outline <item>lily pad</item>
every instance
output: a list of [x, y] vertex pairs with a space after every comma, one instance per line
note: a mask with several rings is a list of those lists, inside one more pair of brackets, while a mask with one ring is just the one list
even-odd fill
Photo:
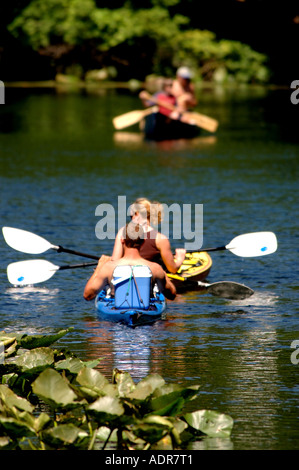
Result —
[[112, 421], [118, 418], [124, 414], [124, 408], [119, 399], [110, 396], [106, 396], [98, 399], [92, 404], [87, 408], [88, 414], [89, 413], [96, 417], [97, 421], [102, 425], [109, 424], [110, 427]]
[[0, 385], [0, 398], [8, 408], [15, 407], [19, 409], [20, 410], [25, 411], [32, 412], [34, 408], [34, 406], [29, 403], [25, 398], [20, 397], [17, 395], [5, 385]]
[[77, 396], [70, 387], [65, 379], [56, 371], [54, 369], [48, 368], [40, 374], [36, 380], [32, 384], [32, 389], [34, 393], [40, 397], [45, 401], [51, 405], [58, 406], [64, 406], [69, 405], [74, 403], [77, 398]]
[[63, 447], [78, 444], [78, 448], [84, 441], [88, 439], [88, 434], [84, 431], [72, 424], [62, 424], [50, 429], [43, 433], [43, 440], [48, 444], [57, 447]]
[[74, 329], [75, 328], [71, 327], [69, 328], [64, 330], [60, 330], [57, 334], [51, 335], [33, 335], [31, 336], [27, 335], [23, 335], [18, 341], [20, 347], [27, 349], [32, 349], [42, 347], [47, 347], [51, 345], [61, 338]]
[[186, 414], [185, 413], [184, 418], [191, 428], [197, 431], [205, 434], [211, 437], [229, 437], [231, 433], [233, 425], [233, 420], [230, 416], [213, 411], [209, 410], [201, 410]]
[[28, 351], [22, 355], [16, 358], [15, 362], [17, 366], [19, 366], [22, 372], [33, 373], [40, 372], [54, 363], [54, 353], [52, 349], [43, 347], [41, 348], [37, 348], [31, 351]]
[[144, 400], [152, 395], [157, 388], [162, 387], [165, 383], [164, 379], [159, 375], [157, 374], [149, 374], [148, 376], [143, 379], [137, 384], [135, 389], [130, 393], [126, 396], [129, 398], [139, 400]]

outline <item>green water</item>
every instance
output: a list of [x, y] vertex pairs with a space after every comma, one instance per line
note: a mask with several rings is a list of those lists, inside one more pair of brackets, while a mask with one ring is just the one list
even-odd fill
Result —
[[[181, 295], [168, 304], [166, 320], [132, 330], [121, 325], [98, 321], [93, 303], [84, 302], [82, 295], [85, 283], [92, 271], [87, 269], [58, 272], [47, 283], [28, 288], [15, 288], [7, 282], [6, 265], [14, 261], [35, 258], [47, 259], [58, 265], [78, 262], [78, 258], [53, 252], [35, 256], [15, 252], [0, 240], [1, 330], [33, 333], [49, 333], [74, 325], [74, 331], [59, 342], [83, 358], [102, 357], [99, 368], [109, 379], [113, 367], [129, 371], [136, 381], [151, 372], [160, 373], [167, 382], [201, 385], [199, 396], [191, 409], [213, 409], [231, 415], [235, 422], [231, 439], [207, 439], [195, 448], [214, 449], [299, 449], [299, 364], [291, 363], [292, 341], [299, 340], [298, 313], [298, 139], [297, 133], [299, 108], [290, 107], [288, 90], [269, 91], [262, 89], [204, 92], [199, 97], [200, 111], [219, 120], [220, 124], [216, 137], [204, 133], [195, 140], [156, 143], [143, 141], [137, 126], [116, 134], [112, 125], [112, 117], [141, 107], [134, 93], [112, 91], [90, 94], [83, 90], [78, 93], [58, 93], [54, 90], [30, 90], [6, 88], [6, 105], [1, 105], [0, 166], [1, 224], [25, 229], [44, 236], [52, 243], [96, 254], [111, 253], [113, 241], [96, 239], [96, 206], [105, 202], [117, 207], [118, 196], [126, 196], [128, 205], [137, 197], [143, 196], [169, 204], [203, 204], [203, 246], [222, 246], [241, 233], [268, 230], [276, 232], [279, 244], [276, 254], [260, 258], [240, 258], [228, 252], [215, 253], [208, 281], [230, 280], [246, 284], [256, 292], [246, 301], [230, 301], [193, 292]], [[173, 240], [173, 247], [182, 246], [184, 240]]]

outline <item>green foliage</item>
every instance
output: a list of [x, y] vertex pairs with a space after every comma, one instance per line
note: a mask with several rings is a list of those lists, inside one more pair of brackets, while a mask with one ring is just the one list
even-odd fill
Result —
[[[61, 351], [44, 346], [67, 334], [68, 330], [63, 330], [56, 335], [48, 336], [24, 336], [18, 337], [0, 332], [0, 341], [4, 344], [6, 362], [0, 368], [0, 436], [0, 449], [103, 449], [107, 448], [130, 449], [176, 449], [185, 448], [191, 440], [197, 440], [203, 436], [229, 437], [233, 426], [233, 420], [228, 416], [207, 409], [184, 414], [183, 409], [186, 403], [197, 397], [199, 386], [181, 387], [176, 384], [167, 384], [159, 374], [150, 374], [135, 385], [129, 373], [114, 369], [111, 383], [95, 368], [100, 361], [83, 362], [67, 351]], [[13, 355], [11, 348], [14, 344]]]
[[223, 40], [217, 41], [215, 34], [209, 31], [189, 30], [179, 34], [173, 41], [172, 45], [174, 53], [173, 60], [177, 65], [185, 63], [197, 71], [198, 78], [217, 81], [218, 82], [245, 82], [247, 83], [255, 81], [260, 82], [266, 82], [269, 78], [269, 72], [265, 64], [266, 60], [266, 56], [253, 50], [247, 45], [237, 41], [227, 40]]
[[185, 64], [193, 68], [198, 79], [213, 80], [217, 82], [235, 81], [240, 82], [266, 82], [270, 75], [265, 65], [266, 57], [251, 49], [248, 45], [235, 41], [222, 40], [218, 41], [212, 32], [188, 29], [189, 18], [179, 14], [171, 15], [171, 8], [179, 3], [179, 0], [154, 0], [136, 5], [132, 1], [119, 8], [99, 8], [93, 0], [32, 0], [7, 28], [14, 36], [26, 42], [35, 50], [51, 48], [51, 54], [53, 58], [53, 48], [57, 47], [56, 56], [66, 51], [60, 45], [66, 45], [71, 48], [85, 46], [85, 50], [94, 49], [107, 60], [126, 63], [130, 66], [134, 77], [134, 67], [140, 57], [147, 57], [147, 62], [152, 68], [151, 72], [163, 75], [173, 73], [176, 67]]

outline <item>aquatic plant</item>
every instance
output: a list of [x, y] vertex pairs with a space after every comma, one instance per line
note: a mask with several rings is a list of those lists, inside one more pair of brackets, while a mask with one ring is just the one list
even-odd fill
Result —
[[177, 384], [167, 384], [159, 374], [150, 374], [135, 385], [130, 373], [114, 369], [111, 382], [96, 368], [101, 360], [84, 362], [66, 349], [54, 349], [50, 346], [69, 332], [70, 328], [53, 335], [17, 335], [0, 332], [0, 343], [4, 352], [4, 359], [0, 365], [0, 449], [48, 449], [114, 449], [131, 450], [162, 449], [166, 450], [187, 448], [190, 442], [207, 436], [229, 438], [233, 425], [232, 417], [210, 410], [200, 410], [184, 413], [183, 409], [186, 403], [194, 399], [198, 394], [199, 386], [182, 387]]

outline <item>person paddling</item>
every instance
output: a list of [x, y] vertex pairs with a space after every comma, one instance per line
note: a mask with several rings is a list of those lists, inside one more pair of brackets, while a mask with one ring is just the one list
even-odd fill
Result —
[[172, 96], [176, 99], [179, 112], [184, 112], [193, 108], [197, 105], [197, 100], [195, 95], [195, 91], [194, 84], [191, 82], [192, 76], [191, 70], [187, 67], [183, 66], [177, 69], [176, 78], [173, 82], [170, 92]]
[[136, 266], [145, 265], [150, 268], [152, 275], [152, 288], [156, 282], [159, 291], [168, 299], [173, 300], [176, 295], [176, 289], [172, 282], [170, 281], [162, 267], [158, 264], [144, 259], [140, 254], [140, 249], [144, 243], [144, 232], [143, 228], [140, 224], [130, 221], [123, 230], [120, 241], [123, 246], [124, 253], [121, 259], [113, 260], [110, 257], [103, 255], [100, 259], [94, 272], [88, 281], [85, 287], [83, 296], [88, 301], [93, 300], [100, 291], [106, 286], [110, 284], [113, 276], [113, 272], [116, 267], [122, 265]]
[[[160, 264], [170, 273], [175, 274], [183, 263], [186, 254], [186, 250], [181, 248], [176, 248], [174, 257], [172, 252], [170, 243], [168, 238], [152, 227], [151, 224], [158, 225], [162, 220], [163, 209], [161, 204], [157, 201], [151, 202], [145, 198], [138, 198], [130, 207], [132, 220], [137, 223], [141, 224], [145, 233], [145, 241], [140, 250], [141, 256], [146, 259]], [[121, 243], [122, 229], [121, 228], [116, 237], [112, 257], [113, 260], [118, 260], [124, 255], [123, 244]]]
[[[173, 80], [168, 78], [165, 78], [162, 83], [162, 89], [153, 95], [153, 98], [158, 99], [159, 103], [158, 109], [160, 114], [166, 118], [177, 119], [179, 118], [179, 114], [177, 110], [172, 110], [168, 107], [163, 106], [164, 102], [166, 106], [171, 105], [172, 107], [176, 107], [177, 103], [175, 96], [172, 94]], [[156, 103], [148, 98], [148, 93], [145, 91], [141, 91], [139, 96], [143, 103], [143, 105], [147, 107], [152, 106]]]

